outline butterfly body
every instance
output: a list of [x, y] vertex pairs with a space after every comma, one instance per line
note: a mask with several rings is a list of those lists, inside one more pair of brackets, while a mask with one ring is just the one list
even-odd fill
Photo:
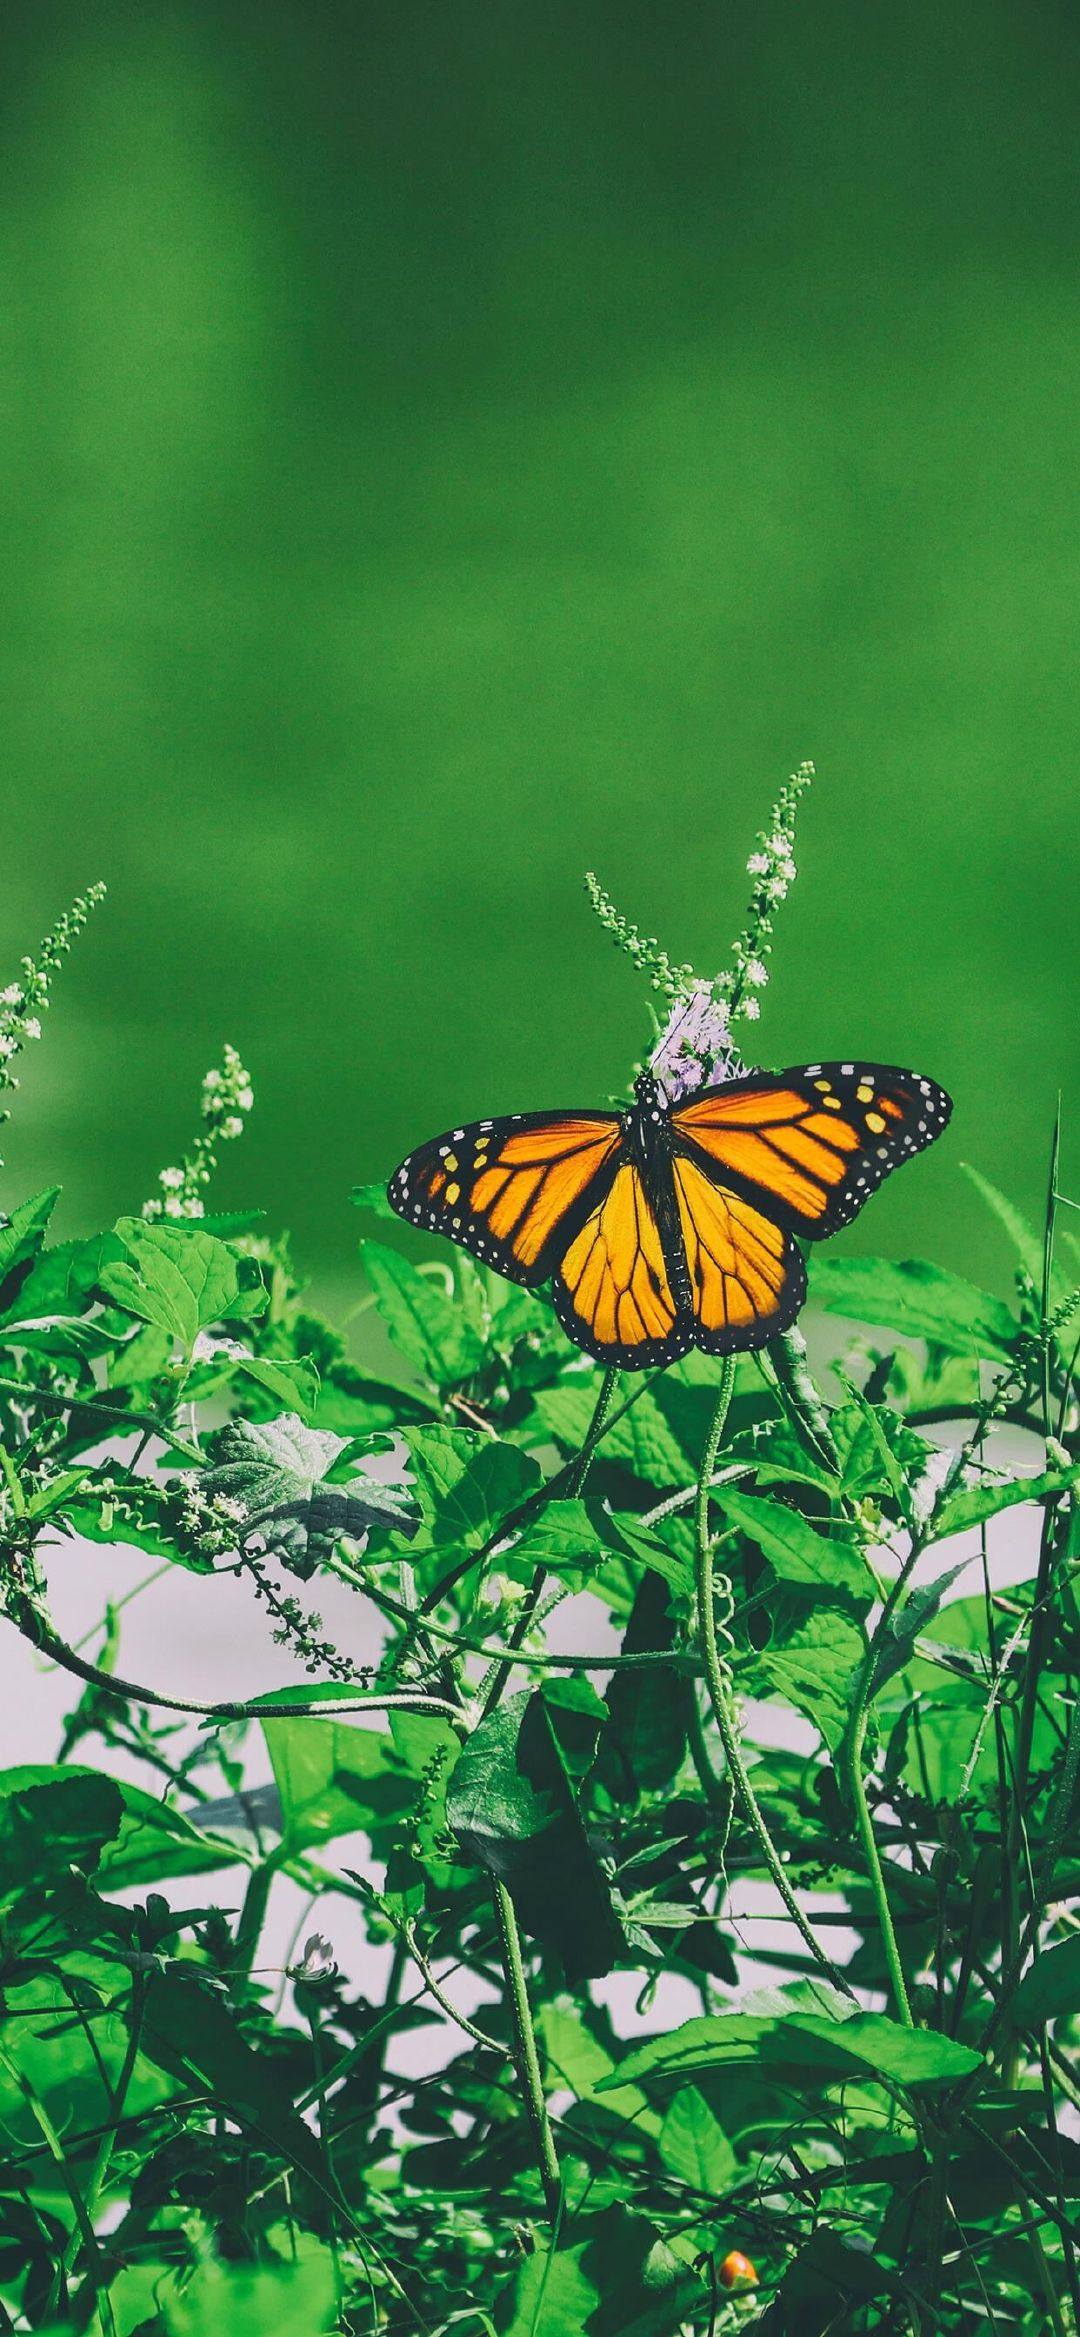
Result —
[[650, 1073], [636, 1081], [634, 1102], [622, 1110], [523, 1114], [468, 1124], [417, 1148], [391, 1178], [387, 1197], [401, 1217], [447, 1236], [514, 1281], [533, 1289], [549, 1281], [558, 1318], [573, 1341], [605, 1362], [636, 1368], [668, 1362], [695, 1345], [715, 1354], [755, 1348], [790, 1326], [806, 1297], [806, 1274], [798, 1241], [819, 1239], [851, 1221], [887, 1173], [940, 1135], [950, 1116], [951, 1100], [935, 1083], [907, 1070], [850, 1062], [809, 1065], [727, 1081], [669, 1105]]

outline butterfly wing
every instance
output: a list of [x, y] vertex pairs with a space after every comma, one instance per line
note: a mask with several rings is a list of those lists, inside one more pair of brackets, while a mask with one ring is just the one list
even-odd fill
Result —
[[695, 1339], [677, 1276], [669, 1264], [655, 1211], [637, 1164], [624, 1158], [606, 1190], [589, 1210], [567, 1247], [553, 1274], [553, 1297], [558, 1318], [570, 1339], [606, 1364], [635, 1369], [666, 1364], [685, 1352]]
[[610, 1184], [621, 1145], [621, 1119], [611, 1112], [518, 1115], [466, 1125], [427, 1142], [406, 1157], [386, 1188], [391, 1205], [405, 1220], [446, 1236], [515, 1282], [531, 1289], [543, 1283], [596, 1196]]
[[805, 1240], [823, 1238], [849, 1223], [890, 1171], [934, 1141], [948, 1123], [953, 1105], [944, 1090], [919, 1074], [891, 1067], [848, 1063], [819, 1063], [774, 1074], [759, 1074], [706, 1090], [671, 1114], [678, 1152], [712, 1179]]
[[806, 1298], [806, 1269], [794, 1239], [784, 1227], [700, 1167], [689, 1154], [675, 1154], [673, 1176], [681, 1237], [686, 1259], [693, 1343], [711, 1353], [725, 1354], [758, 1348], [790, 1326]]

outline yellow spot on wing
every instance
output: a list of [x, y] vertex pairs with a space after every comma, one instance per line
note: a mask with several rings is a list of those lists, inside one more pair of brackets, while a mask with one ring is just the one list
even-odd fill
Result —
[[447, 1185], [444, 1198], [447, 1205], [451, 1206], [457, 1203], [460, 1197], [460, 1187], [454, 1182]]
[[886, 1120], [879, 1112], [871, 1111], [866, 1114], [866, 1126], [874, 1135], [882, 1133], [886, 1127]]
[[863, 1083], [856, 1088], [857, 1100], [861, 1103], [866, 1104], [872, 1102], [874, 1091], [871, 1085]]

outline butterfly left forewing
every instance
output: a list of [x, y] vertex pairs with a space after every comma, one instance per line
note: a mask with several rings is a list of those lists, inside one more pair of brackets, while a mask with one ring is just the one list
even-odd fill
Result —
[[890, 1171], [934, 1141], [949, 1122], [952, 1100], [936, 1083], [916, 1073], [886, 1066], [834, 1062], [808, 1065], [734, 1081], [702, 1092], [671, 1114], [678, 1148], [714, 1179], [719, 1178], [789, 1230], [806, 1239], [823, 1238], [851, 1221]]
[[556, 1114], [525, 1114], [468, 1124], [429, 1141], [410, 1154], [391, 1178], [387, 1191], [392, 1208], [407, 1221], [446, 1236], [513, 1281], [533, 1289], [544, 1282], [591, 1196], [609, 1183], [622, 1141], [620, 1119], [611, 1111]]

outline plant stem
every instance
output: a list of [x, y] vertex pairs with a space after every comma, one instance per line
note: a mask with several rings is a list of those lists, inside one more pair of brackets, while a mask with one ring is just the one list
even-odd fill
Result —
[[539, 2059], [522, 1958], [520, 1936], [512, 1900], [504, 1884], [497, 1878], [493, 1884], [493, 1899], [500, 1940], [500, 1951], [509, 1997], [514, 2037], [514, 2060], [532, 2135], [549, 2220], [554, 2228], [562, 2206], [562, 2180], [543, 2089]]
[[771, 1880], [787, 1912], [820, 1969], [850, 1998], [854, 1991], [823, 1950], [795, 1898], [759, 1806], [744, 1763], [733, 1702], [719, 1653], [714, 1606], [713, 1548], [708, 1519], [709, 1488], [728, 1413], [735, 1372], [734, 1357], [728, 1357], [725, 1366], [699, 1472], [695, 1510], [697, 1553], [697, 1613], [710, 1699], [738, 1801], [755, 1838]]
[[207, 1703], [167, 1696], [107, 1672], [79, 1656], [61, 1640], [38, 1608], [23, 1600], [19, 1617], [9, 1612], [7, 1619], [51, 1661], [92, 1685], [105, 1688], [113, 1694], [147, 1706], [225, 1720], [297, 1717], [342, 1717], [358, 1711], [398, 1709], [413, 1710], [460, 1720], [460, 1706], [417, 1690], [363, 1692], [338, 1699], [282, 1703], [270, 1700], [275, 1691], [247, 1701]]
[[845, 1744], [848, 1772], [848, 1785], [860, 1843], [865, 1859], [893, 1996], [899, 2016], [905, 2026], [914, 2027], [914, 2021], [888, 1897], [883, 1866], [866, 1797], [862, 1768], [862, 1761], [868, 1717], [869, 1699], [864, 1695], [860, 1700]]
[[[22, 2095], [55, 2164], [62, 2184], [69, 2197], [81, 2238], [96, 2275], [95, 2292], [98, 2309], [105, 2337], [117, 2337], [115, 2317], [108, 2289], [108, 2280], [97, 2237], [82, 2193], [70, 2167], [61, 2141], [44, 2106], [29, 2079], [0, 2044], [0, 2063]], [[58, 2279], [63, 2279], [63, 2265], [58, 2268]]]
[[[482, 1693], [481, 1716], [486, 1717], [500, 1699], [513, 1667], [513, 1653], [525, 1639], [542, 1595], [547, 1569], [541, 1564], [536, 1570], [510, 1636], [510, 1655], [498, 1663]], [[588, 1431], [570, 1471], [567, 1486], [567, 1498], [578, 1498], [582, 1492], [592, 1460], [607, 1423], [618, 1375], [616, 1367], [608, 1367], [604, 1375]]]

